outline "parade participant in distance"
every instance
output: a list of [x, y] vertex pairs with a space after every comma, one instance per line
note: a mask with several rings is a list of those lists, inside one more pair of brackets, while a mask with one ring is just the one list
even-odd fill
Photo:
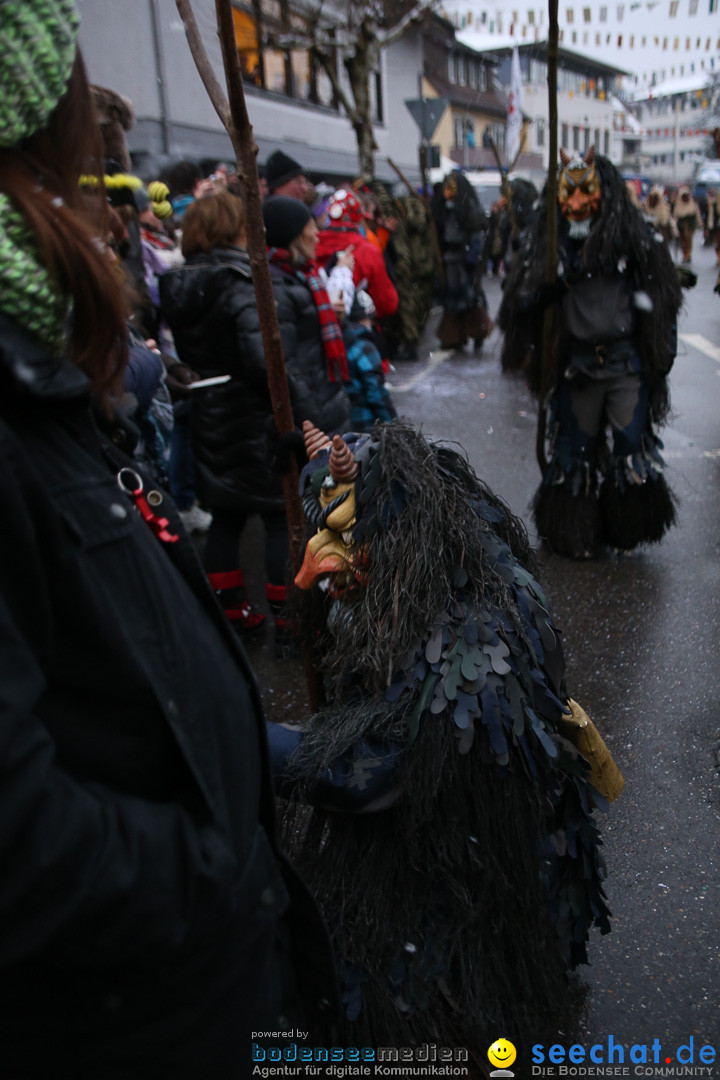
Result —
[[[546, 217], [544, 207], [538, 211], [536, 233], [529, 235], [506, 285], [499, 322], [506, 335], [504, 364], [525, 363], [534, 390], [550, 389], [548, 408], [549, 465], [535, 499], [534, 512], [538, 532], [553, 552], [575, 558], [594, 558], [605, 545], [623, 552], [660, 539], [675, 521], [675, 501], [664, 475], [658, 427], [666, 420], [669, 409], [668, 375], [676, 352], [676, 320], [681, 301], [680, 285], [668, 250], [629, 198], [624, 182], [610, 161], [591, 150], [581, 159], [561, 151], [558, 236], [560, 274], [556, 283], [546, 285]], [[541, 371], [543, 312], [553, 304], [554, 330], [546, 372]], [[606, 429], [611, 431], [612, 445], [607, 446]]]

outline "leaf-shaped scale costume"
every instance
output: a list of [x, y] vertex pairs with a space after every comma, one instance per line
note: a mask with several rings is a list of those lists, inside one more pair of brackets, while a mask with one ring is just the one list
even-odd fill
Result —
[[[335, 438], [331, 456], [346, 459], [338, 481], [326, 443], [300, 478], [311, 535], [297, 582], [307, 590], [301, 619], [325, 678], [326, 700], [282, 763], [286, 839], [322, 907], [334, 941], [343, 985], [347, 1045], [464, 1046], [481, 1062], [499, 1031], [516, 1043], [568, 1023], [574, 1006], [566, 971], [585, 960], [589, 926], [609, 930], [594, 808], [605, 803], [587, 780], [587, 764], [557, 730], [567, 709], [562, 648], [544, 595], [532, 572], [532, 556], [523, 527], [454, 450], [430, 444], [407, 423], [376, 424], [372, 436]], [[285, 732], [270, 724], [271, 748]], [[330, 583], [326, 593], [309, 586], [322, 577]]]

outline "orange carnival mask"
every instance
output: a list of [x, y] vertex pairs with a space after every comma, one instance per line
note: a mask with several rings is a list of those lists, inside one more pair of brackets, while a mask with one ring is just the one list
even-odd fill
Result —
[[323, 579], [327, 580], [330, 594], [337, 598], [363, 584], [364, 548], [353, 541], [353, 531], [356, 525], [355, 481], [358, 475], [358, 465], [349, 446], [338, 434], [334, 436], [332, 442], [309, 422], [305, 421], [303, 427], [307, 455], [311, 464], [330, 448], [329, 458], [325, 467], [317, 460], [318, 469], [312, 476], [310, 488], [303, 501], [306, 516], [317, 525], [317, 531], [308, 542], [302, 566], [295, 578], [295, 584], [302, 589], [308, 589]]
[[583, 158], [577, 157], [571, 158], [564, 150], [560, 149], [560, 156], [563, 167], [559, 180], [558, 191], [558, 201], [562, 214], [570, 223], [569, 234], [571, 238], [580, 239], [588, 237], [593, 219], [599, 208], [601, 200], [601, 191], [600, 180], [595, 163], [595, 149], [591, 146]]

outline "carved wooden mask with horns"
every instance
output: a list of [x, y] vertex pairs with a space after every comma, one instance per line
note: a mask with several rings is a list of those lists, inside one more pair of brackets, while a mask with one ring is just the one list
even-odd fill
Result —
[[601, 199], [601, 189], [600, 180], [595, 163], [595, 149], [592, 145], [582, 158], [576, 156], [571, 158], [564, 149], [560, 149], [560, 157], [563, 169], [560, 175], [558, 187], [558, 201], [562, 213], [568, 220], [577, 222], [588, 220], [597, 213]]

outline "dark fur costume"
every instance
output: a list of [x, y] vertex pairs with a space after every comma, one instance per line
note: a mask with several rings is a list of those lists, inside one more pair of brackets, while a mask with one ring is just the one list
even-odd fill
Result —
[[456, 191], [453, 198], [445, 198], [443, 184], [436, 184], [431, 209], [437, 232], [443, 265], [443, 282], [442, 295], [443, 315], [436, 331], [442, 348], [460, 348], [472, 337], [476, 347], [492, 332], [493, 324], [487, 309], [487, 302], [482, 286], [481, 231], [488, 227], [488, 219], [471, 184], [461, 172], [450, 173], [449, 181]]
[[[285, 837], [322, 907], [339, 957], [347, 1014], [339, 1045], [419, 1046], [425, 1043], [468, 1048], [480, 1076], [488, 1047], [501, 1033], [520, 1046], [571, 1023], [577, 1001], [569, 988], [565, 970], [585, 960], [589, 925], [609, 931], [593, 807], [604, 802], [585, 780], [586, 766], [557, 730], [565, 698], [563, 652], [542, 591], [532, 575], [532, 557], [523, 526], [453, 450], [429, 444], [407, 424], [378, 424], [360, 452], [361, 472], [355, 487], [359, 521], [352, 536], [366, 551], [367, 584], [343, 600], [318, 602], [318, 588], [307, 594], [304, 630], [317, 644], [317, 662], [326, 676], [327, 703], [312, 719], [294, 763], [296, 801], [285, 808]], [[366, 739], [400, 750], [394, 806], [376, 813], [344, 814], [317, 808], [310, 815], [302, 802], [336, 761]], [[377, 760], [355, 757], [348, 783], [361, 785]], [[312, 486], [323, 475], [321, 459], [306, 486], [306, 508], [320, 525]]]
[[[658, 429], [666, 420], [669, 412], [668, 374], [675, 355], [677, 315], [681, 304], [681, 291], [670, 254], [629, 199], [623, 179], [606, 157], [595, 159], [603, 191], [599, 212], [582, 247], [580, 265], [573, 265], [573, 245], [568, 236], [568, 224], [558, 210], [559, 282], [553, 289], [545, 284], [547, 235], [546, 190], [542, 194], [534, 235], [528, 236], [506, 284], [498, 321], [505, 335], [502, 368], [524, 372], [534, 393], [550, 389], [548, 430], [553, 459], [533, 504], [539, 533], [561, 554], [594, 554], [602, 543], [625, 550], [660, 539], [675, 520], [675, 500], [664, 478]], [[647, 411], [641, 443], [625, 460], [609, 455], [602, 434], [597, 442], [597, 458], [581, 472], [557, 441], [567, 432], [558, 427], [557, 394], [574, 347], [563, 319], [562, 297], [581, 277], [609, 281], [622, 277], [633, 297], [633, 332], [627, 336], [637, 354], [643, 393], [647, 391]], [[553, 328], [546, 372], [541, 372], [544, 308], [553, 305]]]

